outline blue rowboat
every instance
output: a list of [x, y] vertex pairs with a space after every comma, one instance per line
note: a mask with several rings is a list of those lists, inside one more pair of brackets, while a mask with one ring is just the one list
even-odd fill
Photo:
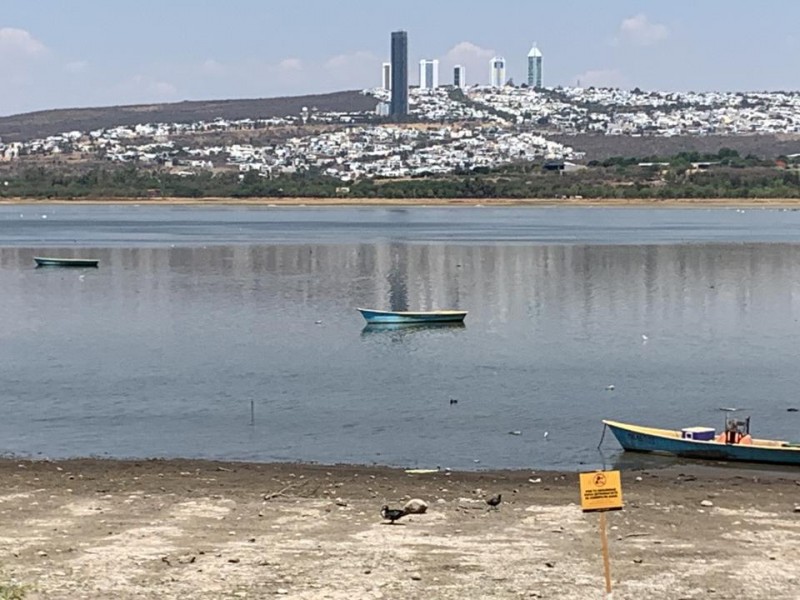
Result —
[[726, 431], [707, 440], [686, 438], [692, 435], [692, 430], [709, 430], [709, 428], [689, 428], [685, 430], [677, 431], [646, 427], [607, 420], [602, 421], [612, 432], [625, 451], [667, 454], [687, 458], [726, 461], [779, 464], [800, 466], [800, 444], [781, 441], [751, 438], [749, 434], [749, 420], [736, 422], [741, 425], [746, 424], [746, 429], [733, 430], [726, 425]]
[[448, 310], [424, 311], [383, 311], [370, 309], [356, 308], [369, 324], [382, 324], [386, 323], [399, 324], [422, 323], [452, 323], [463, 322], [468, 311]]
[[37, 267], [50, 266], [73, 267], [98, 267], [99, 259], [70, 258], [48, 257], [34, 257]]

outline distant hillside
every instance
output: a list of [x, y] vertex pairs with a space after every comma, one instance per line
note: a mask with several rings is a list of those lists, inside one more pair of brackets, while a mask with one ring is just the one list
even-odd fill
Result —
[[752, 155], [766, 159], [770, 159], [780, 155], [800, 153], [800, 134], [763, 134], [694, 136], [684, 135], [669, 137], [655, 136], [607, 135], [581, 134], [574, 135], [560, 134], [545, 134], [548, 138], [586, 153], [586, 160], [602, 160], [613, 157], [673, 156], [681, 152], [718, 153], [723, 147], [735, 150], [742, 156]]
[[298, 114], [304, 106], [310, 108], [315, 107], [321, 111], [347, 112], [356, 111], [373, 111], [377, 101], [356, 91], [346, 91], [328, 94], [260, 99], [200, 101], [187, 101], [175, 103], [51, 110], [27, 113], [0, 118], [0, 137], [4, 142], [23, 141], [45, 137], [72, 130], [87, 131], [121, 125], [133, 125], [151, 122], [189, 122], [221, 118], [231, 120], [250, 118], [267, 118]]

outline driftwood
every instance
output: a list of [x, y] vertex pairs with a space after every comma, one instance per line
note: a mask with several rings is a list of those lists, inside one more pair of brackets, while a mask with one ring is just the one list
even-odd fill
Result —
[[[291, 483], [277, 491], [265, 494], [263, 497], [264, 501], [272, 500], [278, 497], [287, 496], [287, 491], [297, 488], [301, 488], [307, 484], [308, 480]], [[314, 495], [319, 490], [319, 485], [311, 490], [303, 494], [295, 494], [302, 497], [309, 497]]]

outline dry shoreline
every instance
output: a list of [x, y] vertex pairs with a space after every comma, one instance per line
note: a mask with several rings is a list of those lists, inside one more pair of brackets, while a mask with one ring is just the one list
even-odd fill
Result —
[[[184, 460], [118, 460], [86, 459], [51, 461], [0, 459], [0, 574], [0, 586], [12, 580], [31, 586], [26, 598], [332, 598], [402, 599], [413, 598], [602, 598], [602, 573], [596, 515], [579, 511], [576, 473], [516, 471], [444, 472], [413, 474], [387, 467], [299, 464], [261, 464]], [[800, 471], [760, 471], [686, 466], [623, 472], [624, 511], [609, 515], [609, 539], [616, 598], [704, 598], [795, 599], [800, 596], [799, 558], [800, 516], [793, 511], [800, 496]], [[430, 503], [427, 514], [407, 516], [395, 525], [384, 525], [377, 511], [384, 502], [395, 507], [415, 496]], [[497, 511], [488, 510], [484, 498], [502, 492], [503, 502]]]
[[656, 199], [620, 199], [616, 198], [600, 199], [553, 199], [537, 198], [525, 199], [491, 198], [432, 199], [428, 198], [402, 199], [376, 198], [291, 198], [204, 198], [200, 199], [186, 198], [133, 198], [73, 199], [8, 198], [0, 200], [0, 205], [40, 204], [45, 205], [124, 205], [128, 204], [145, 205], [226, 206], [309, 207], [397, 207], [439, 207], [476, 206], [497, 207], [504, 206], [527, 207], [590, 207], [721, 208], [800, 208], [800, 199], [757, 198], [753, 199], [727, 198], [692, 198], [660, 200]]

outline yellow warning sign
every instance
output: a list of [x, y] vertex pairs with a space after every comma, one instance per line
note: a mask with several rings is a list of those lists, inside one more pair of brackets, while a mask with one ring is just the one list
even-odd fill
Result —
[[623, 509], [622, 497], [621, 479], [619, 471], [597, 471], [588, 473], [580, 473], [581, 508], [585, 512]]

